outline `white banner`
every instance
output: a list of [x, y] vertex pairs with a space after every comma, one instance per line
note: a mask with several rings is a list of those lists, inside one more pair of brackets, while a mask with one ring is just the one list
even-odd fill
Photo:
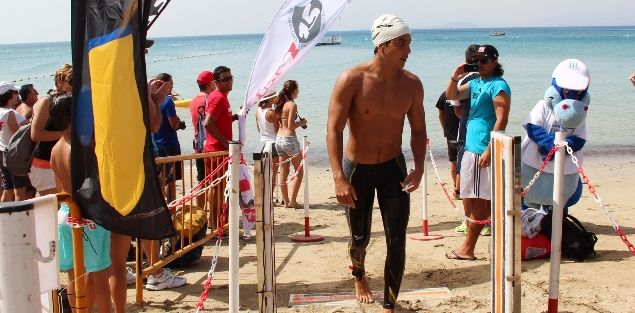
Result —
[[265, 94], [274, 89], [276, 85], [293, 66], [322, 38], [351, 0], [287, 0], [277, 13], [264, 36], [254, 64], [248, 86], [239, 124], [240, 142], [245, 144], [245, 121], [244, 117], [249, 111]]

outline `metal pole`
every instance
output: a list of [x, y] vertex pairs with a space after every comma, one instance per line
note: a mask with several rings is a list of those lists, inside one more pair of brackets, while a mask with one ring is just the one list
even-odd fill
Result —
[[[308, 163], [304, 155], [303, 157], [304, 164], [303, 169], [304, 176], [303, 174], [304, 196], [304, 204], [303, 202], [304, 210], [305, 237], [310, 237], [309, 204], [310, 203], [309, 196], [309, 181], [308, 177], [309, 173], [308, 168]], [[306, 150], [308, 143], [307, 136], [303, 136], [303, 151], [307, 151]]]
[[[424, 164], [424, 171], [421, 183], [422, 195], [422, 233], [413, 235], [409, 237], [410, 239], [423, 241], [443, 239], [443, 236], [438, 234], [430, 235], [429, 232], [428, 209], [428, 200], [427, 191], [428, 187], [427, 178], [427, 166], [425, 161]], [[424, 158], [427, 158], [427, 152], [426, 150]]]
[[241, 211], [239, 204], [239, 155], [240, 151], [238, 142], [230, 142], [229, 151], [231, 162], [230, 168], [229, 205], [229, 312], [238, 313], [239, 309], [239, 230]]
[[[564, 187], [564, 171], [565, 151], [564, 147], [559, 147], [555, 153], [554, 166], [553, 204], [552, 209], [552, 222], [551, 247], [549, 285], [548, 313], [554, 313], [558, 312], [559, 285], [559, 279], [561, 256], [562, 226], [564, 199], [563, 193]], [[555, 144], [562, 142], [566, 139], [564, 132], [556, 132], [555, 137]]]
[[[315, 242], [324, 240], [324, 237], [320, 235], [310, 234], [309, 200], [308, 167], [308, 162], [305, 155], [303, 153], [303, 167], [302, 167], [304, 175], [303, 174], [304, 194], [304, 235], [293, 236], [290, 240], [297, 242]], [[308, 140], [307, 136], [303, 136], [303, 147], [302, 151], [305, 152], [308, 145]]]

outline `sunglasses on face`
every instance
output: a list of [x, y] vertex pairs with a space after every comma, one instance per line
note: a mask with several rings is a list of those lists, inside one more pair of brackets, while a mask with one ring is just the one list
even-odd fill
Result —
[[489, 63], [490, 62], [490, 58], [486, 57], [478, 59], [478, 63], [482, 65], [485, 65]]
[[219, 78], [218, 81], [224, 82], [228, 82], [233, 81], [233, 76], [226, 76], [228, 77]]

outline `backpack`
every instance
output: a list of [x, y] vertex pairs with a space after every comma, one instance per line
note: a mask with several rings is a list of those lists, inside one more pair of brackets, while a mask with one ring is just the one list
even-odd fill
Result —
[[[182, 229], [185, 231], [184, 242], [184, 247], [190, 244], [188, 233], [189, 233], [190, 224], [192, 228], [192, 242], [195, 242], [204, 238], [207, 234], [207, 212], [201, 208], [194, 206], [192, 210], [191, 220], [190, 215], [189, 205], [185, 205], [184, 207], [176, 212], [173, 217], [173, 225], [178, 234], [170, 245], [169, 255], [174, 251], [181, 249], [181, 242], [180, 233]], [[178, 268], [188, 266], [199, 260], [202, 255], [203, 249], [203, 244], [186, 253], [182, 256], [170, 262], [171, 266]], [[185, 211], [184, 226], [181, 222], [182, 217], [181, 216], [183, 211]], [[173, 245], [174, 250], [170, 250]]]
[[22, 126], [14, 133], [9, 142], [3, 156], [3, 164], [12, 175], [19, 176], [27, 176], [30, 171], [31, 165], [36, 149], [40, 142], [34, 142], [31, 138], [31, 124], [27, 124]]
[[199, 115], [198, 126], [198, 132], [197, 136], [194, 136], [193, 141], [193, 147], [195, 152], [203, 152], [205, 139], [206, 139], [206, 131], [204, 125], [204, 121], [206, 116], [205, 111], [206, 104], [207, 100], [206, 96], [202, 105], [198, 106], [197, 111]]
[[[590, 258], [596, 254], [594, 246], [597, 241], [597, 236], [593, 233], [587, 231], [578, 219], [567, 213], [563, 218], [561, 252], [567, 257], [579, 261], [583, 261]], [[551, 211], [543, 220], [541, 224], [541, 233], [545, 234], [548, 238], [551, 238], [551, 227], [552, 215]]]

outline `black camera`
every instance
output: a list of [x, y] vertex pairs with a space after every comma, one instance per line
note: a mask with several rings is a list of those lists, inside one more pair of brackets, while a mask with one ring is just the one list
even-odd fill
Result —
[[464, 72], [468, 73], [469, 72], [475, 72], [479, 71], [479, 67], [478, 64], [464, 64], [463, 67]]
[[180, 130], [182, 130], [186, 129], [186, 123], [183, 121], [179, 121], [179, 124], [177, 129]]

